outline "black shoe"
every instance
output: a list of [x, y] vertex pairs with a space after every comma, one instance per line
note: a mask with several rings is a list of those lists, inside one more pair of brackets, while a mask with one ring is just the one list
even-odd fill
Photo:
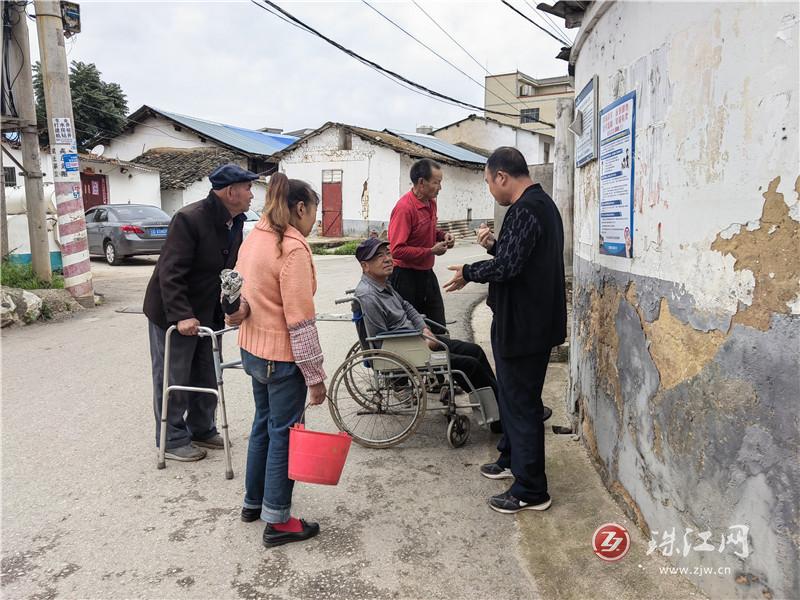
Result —
[[510, 469], [501, 467], [496, 463], [490, 463], [480, 466], [480, 474], [487, 478], [496, 480], [501, 479], [513, 479], [514, 477]]
[[284, 532], [275, 530], [271, 524], [267, 524], [263, 534], [263, 545], [268, 548], [274, 547], [288, 543], [302, 541], [309, 539], [317, 535], [320, 530], [318, 523], [313, 522], [309, 523], [302, 519], [300, 519], [303, 529], [299, 532]]
[[529, 503], [521, 500], [513, 496], [509, 490], [503, 493], [489, 498], [489, 507], [500, 513], [511, 514], [526, 510], [545, 511], [551, 506], [551, 498], [545, 493], [539, 501]]
[[261, 508], [246, 508], [244, 506], [241, 510], [241, 520], [244, 522], [253, 522], [260, 519], [261, 512]]
[[549, 406], [544, 406], [543, 409], [543, 422], [547, 421], [552, 415], [552, 410]]

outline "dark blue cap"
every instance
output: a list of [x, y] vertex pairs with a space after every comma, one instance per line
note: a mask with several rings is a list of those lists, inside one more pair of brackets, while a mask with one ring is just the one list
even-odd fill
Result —
[[216, 169], [209, 175], [209, 179], [212, 185], [212, 189], [218, 190], [233, 184], [241, 182], [249, 182], [258, 179], [258, 175], [248, 170], [244, 169], [233, 163], [229, 163], [221, 166]]
[[371, 260], [375, 255], [379, 248], [390, 245], [388, 241], [375, 238], [368, 238], [359, 244], [356, 250], [355, 255], [359, 262], [363, 262]]

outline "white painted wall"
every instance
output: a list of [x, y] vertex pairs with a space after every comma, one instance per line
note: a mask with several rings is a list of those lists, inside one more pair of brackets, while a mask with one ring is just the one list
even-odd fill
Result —
[[[342, 169], [343, 219], [346, 231], [361, 222], [365, 231], [368, 223], [363, 219], [361, 200], [364, 182], [368, 181], [369, 199], [368, 221], [379, 226], [388, 223], [391, 212], [398, 199], [410, 189], [409, 171], [413, 162], [411, 158], [353, 135], [351, 150], [340, 150], [340, 130], [334, 127], [303, 143], [281, 160], [280, 169], [289, 177], [308, 181], [316, 191], [321, 192], [323, 170]], [[473, 207], [473, 219], [492, 219], [494, 202], [490, 196], [483, 180], [483, 171], [443, 165], [443, 189], [439, 198], [439, 220], [465, 219], [467, 215], [467, 208]]]
[[200, 137], [184, 128], [180, 131], [176, 130], [172, 122], [162, 117], [157, 116], [145, 119], [131, 132], [120, 135], [108, 142], [103, 156], [107, 158], [116, 158], [120, 160], [129, 161], [139, 156], [151, 148], [191, 148], [214, 147], [218, 145], [212, 140], [201, 141]]
[[[160, 174], [156, 171], [145, 170], [128, 166], [124, 167], [100, 161], [95, 161], [81, 157], [80, 162], [80, 169], [91, 168], [95, 173], [106, 175], [108, 184], [109, 198], [109, 203], [124, 203], [147, 204], [161, 207]], [[50, 154], [41, 153], [41, 167], [44, 175], [43, 180], [45, 186], [52, 186], [53, 182], [52, 165]], [[24, 203], [24, 180], [18, 167], [11, 162], [6, 155], [3, 162], [3, 167], [13, 167], [17, 173], [17, 186], [21, 191]], [[21, 150], [2, 144], [21, 164]], [[120, 172], [124, 168], [126, 173]]]
[[[635, 88], [638, 97], [636, 119], [634, 249], [633, 260], [599, 255], [598, 245], [597, 161], [575, 172], [575, 252], [580, 257], [608, 268], [680, 283], [694, 297], [699, 309], [727, 317], [735, 313], [739, 303], [751, 304], [755, 279], [749, 270], [734, 270], [734, 257], [710, 250], [712, 243], [720, 232], [734, 233], [738, 227], [759, 221], [764, 201], [762, 194], [776, 176], [782, 177], [778, 188], [795, 219], [800, 221], [800, 208], [794, 188], [798, 172], [798, 5], [783, 3], [695, 3], [683, 11], [666, 2], [614, 3], [587, 36], [576, 62], [575, 81], [579, 89], [596, 73], [599, 81], [599, 109]], [[619, 23], [658, 23], [658, 27], [619, 27]], [[583, 23], [604, 4], [595, 3]], [[794, 303], [793, 314], [800, 314], [800, 302]]]
[[156, 171], [147, 171], [130, 167], [122, 167], [108, 163], [81, 159], [81, 169], [90, 168], [97, 174], [106, 175], [108, 187], [109, 203], [116, 204], [146, 204], [161, 207], [160, 174]]
[[342, 216], [344, 221], [364, 221], [361, 200], [365, 180], [368, 184], [369, 202], [368, 221], [388, 221], [389, 214], [397, 199], [400, 156], [392, 150], [370, 143], [353, 134], [351, 150], [340, 150], [340, 128], [332, 128], [304, 143], [281, 160], [280, 169], [288, 177], [307, 181], [320, 195], [322, 188], [322, 171], [327, 170], [342, 170]]
[[[43, 173], [43, 180], [52, 184], [53, 180], [52, 166], [49, 153], [47, 154], [40, 153], [40, 157], [41, 169]], [[17, 187], [24, 188], [24, 180], [20, 168], [10, 160], [8, 156], [4, 155], [2, 160], [4, 168], [9, 167], [13, 167], [16, 173]], [[21, 149], [13, 147], [4, 141], [1, 146], [12, 155], [18, 163], [22, 164], [22, 153]]]
[[501, 146], [507, 146], [516, 147], [525, 157], [528, 164], [539, 164], [544, 162], [542, 148], [543, 138], [536, 133], [477, 118], [466, 120], [435, 132], [435, 137], [453, 144], [464, 143], [491, 151]]
[[[480, 220], [493, 219], [495, 202], [489, 193], [488, 188], [484, 180], [484, 169], [471, 169], [442, 164], [442, 188], [437, 199], [438, 221], [464, 220], [468, 215], [468, 209], [472, 209], [471, 215], [472, 220]], [[401, 169], [403, 176], [400, 183], [399, 194], [405, 194], [411, 187], [409, 173], [412, 165], [415, 161], [409, 157], [403, 155]]]

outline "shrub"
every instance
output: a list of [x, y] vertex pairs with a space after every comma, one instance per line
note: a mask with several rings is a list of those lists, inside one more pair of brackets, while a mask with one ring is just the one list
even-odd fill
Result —
[[31, 264], [14, 263], [4, 259], [0, 268], [0, 279], [3, 286], [25, 289], [64, 288], [64, 280], [62, 275], [58, 272], [54, 272], [50, 284], [39, 279], [34, 272]]
[[356, 250], [358, 246], [361, 242], [361, 240], [353, 240], [346, 243], [333, 249], [328, 253], [338, 255], [355, 255]]

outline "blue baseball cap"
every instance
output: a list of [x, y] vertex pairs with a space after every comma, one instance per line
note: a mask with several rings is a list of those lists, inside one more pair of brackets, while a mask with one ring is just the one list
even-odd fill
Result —
[[365, 262], [370, 260], [374, 257], [380, 247], [389, 246], [389, 242], [388, 241], [375, 238], [368, 238], [359, 244], [356, 250], [355, 255], [359, 262]]
[[212, 185], [212, 189], [217, 190], [221, 189], [236, 183], [253, 181], [258, 179], [258, 175], [235, 164], [230, 163], [221, 166], [217, 168], [209, 175], [209, 179]]

